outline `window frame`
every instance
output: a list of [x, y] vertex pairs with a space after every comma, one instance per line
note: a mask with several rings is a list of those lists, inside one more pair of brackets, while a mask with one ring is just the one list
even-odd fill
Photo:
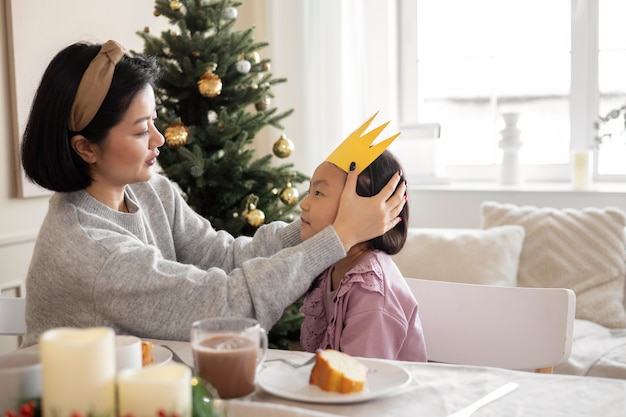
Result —
[[[595, 124], [599, 110], [598, 58], [599, 50], [599, 5], [598, 0], [571, 0], [571, 56], [570, 73], [571, 77], [570, 96], [570, 150], [594, 148]], [[417, 0], [399, 0], [398, 14], [399, 32], [399, 92], [399, 124], [405, 138], [418, 138], [421, 127], [418, 121], [419, 106], [417, 86], [418, 70], [417, 31]], [[450, 165], [446, 167], [447, 176], [452, 180], [491, 181], [498, 177], [500, 164], [489, 165]], [[569, 181], [571, 176], [570, 164], [527, 165], [523, 166], [524, 180], [546, 182]], [[597, 171], [597, 151], [594, 151], [594, 181], [625, 181], [626, 176], [618, 175], [599, 175]]]

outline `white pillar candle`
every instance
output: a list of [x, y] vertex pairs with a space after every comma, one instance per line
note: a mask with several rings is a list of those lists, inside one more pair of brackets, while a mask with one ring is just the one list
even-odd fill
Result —
[[168, 416], [190, 417], [192, 413], [192, 404], [191, 371], [189, 367], [178, 363], [169, 363], [159, 366], [152, 366], [141, 369], [128, 369], [118, 372], [118, 415], [122, 417], [130, 416], [137, 417], [158, 417], [162, 411]]
[[69, 417], [76, 413], [86, 416], [90, 414], [106, 417], [115, 415], [115, 334], [112, 329], [104, 327], [82, 329], [70, 328], [58, 328], [47, 331], [40, 337], [40, 352], [42, 367], [42, 404], [44, 416]]
[[571, 154], [572, 172], [572, 180], [574, 189], [579, 190], [586, 190], [590, 188], [593, 174], [593, 152], [590, 150], [573, 150]]

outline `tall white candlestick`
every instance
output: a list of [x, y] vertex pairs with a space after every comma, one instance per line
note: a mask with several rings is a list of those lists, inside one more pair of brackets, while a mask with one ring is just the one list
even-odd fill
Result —
[[115, 334], [112, 329], [104, 327], [82, 329], [68, 328], [59, 328], [46, 331], [40, 338], [40, 353], [42, 365], [42, 404], [44, 416], [69, 417], [76, 413], [86, 417], [90, 414], [105, 417], [115, 417]]
[[119, 416], [124, 417], [128, 416], [139, 417], [158, 417], [162, 411], [168, 416], [190, 417], [192, 413], [191, 371], [187, 366], [177, 363], [170, 363], [160, 366], [150, 366], [139, 370], [135, 369], [128, 369], [118, 372], [118, 396]]

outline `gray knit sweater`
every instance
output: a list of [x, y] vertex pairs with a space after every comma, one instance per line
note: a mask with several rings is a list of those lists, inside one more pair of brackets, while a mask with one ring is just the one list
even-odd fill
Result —
[[146, 338], [188, 340], [192, 321], [213, 316], [247, 316], [256, 318], [267, 330], [279, 319], [284, 309], [306, 291], [314, 278], [333, 263], [345, 256], [343, 246], [333, 228], [329, 227], [312, 238], [301, 243], [299, 235], [299, 220], [289, 225], [277, 222], [260, 227], [253, 238], [245, 237], [234, 238], [226, 232], [214, 230], [209, 222], [191, 210], [167, 178], [155, 174], [150, 181], [126, 187], [126, 198], [130, 213], [123, 213], [110, 209], [84, 191], [54, 194], [38, 236], [26, 282], [27, 328], [23, 346], [36, 344], [41, 333], [50, 328], [66, 326], [73, 327], [108, 326], [119, 332]]

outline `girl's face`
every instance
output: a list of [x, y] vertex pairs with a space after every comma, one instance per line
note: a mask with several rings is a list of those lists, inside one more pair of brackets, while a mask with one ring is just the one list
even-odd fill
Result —
[[122, 188], [129, 184], [150, 180], [159, 152], [158, 148], [164, 144], [164, 138], [155, 126], [156, 112], [154, 92], [150, 86], [147, 86], [135, 96], [122, 120], [110, 130], [109, 134], [97, 149], [97, 156], [95, 162], [91, 164], [93, 184], [98, 187], [105, 187]]
[[300, 202], [301, 214], [301, 239], [305, 240], [322, 230], [334, 222], [338, 209], [341, 195], [346, 179], [347, 175], [343, 170], [328, 162], [323, 162], [316, 169], [311, 180], [307, 196]]

